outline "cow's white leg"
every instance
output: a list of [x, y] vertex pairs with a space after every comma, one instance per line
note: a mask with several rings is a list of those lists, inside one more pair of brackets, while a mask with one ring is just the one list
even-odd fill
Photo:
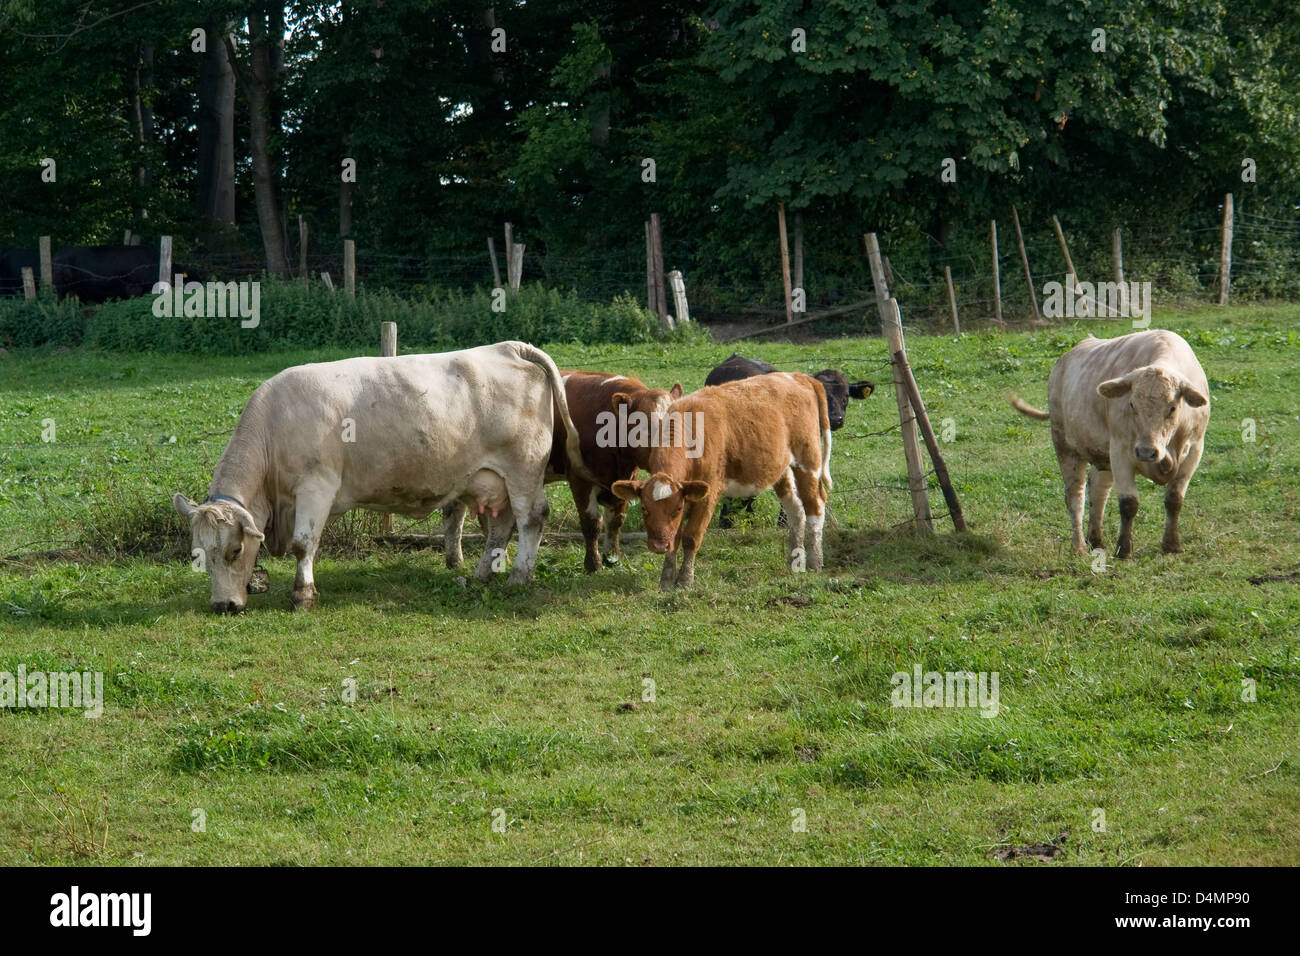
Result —
[[804, 510], [806, 529], [806, 569], [813, 571], [820, 571], [823, 565], [822, 540], [825, 516], [825, 491], [816, 473], [808, 470], [794, 470], [794, 477], [796, 494]]
[[519, 540], [514, 565], [507, 583], [512, 584], [527, 584], [531, 579], [535, 565], [545, 519], [549, 513], [549, 505], [543, 484], [539, 479], [535, 484], [521, 488], [521, 482], [512, 487], [508, 478], [507, 485], [519, 535]]
[[1089, 518], [1088, 525], [1088, 544], [1090, 549], [1104, 548], [1103, 527], [1104, 512], [1113, 483], [1113, 476], [1109, 469], [1101, 469], [1093, 466], [1089, 469], [1087, 482]]
[[475, 580], [486, 582], [494, 573], [504, 570], [507, 556], [507, 547], [515, 525], [514, 513], [508, 503], [495, 518], [485, 513], [478, 517], [485, 536], [485, 544], [483, 553], [474, 573]]
[[444, 549], [446, 566], [450, 569], [457, 567], [463, 560], [462, 537], [463, 521], [467, 510], [465, 504], [457, 500], [448, 505], [443, 510], [442, 524], [444, 539]]
[[786, 564], [793, 570], [807, 568], [807, 556], [803, 549], [806, 517], [806, 511], [798, 496], [795, 477], [791, 468], [784, 474], [772, 488], [780, 500], [787, 520], [787, 533]]
[[314, 558], [338, 487], [336, 482], [307, 479], [300, 485], [295, 498], [295, 515], [291, 551], [297, 560], [294, 582], [290, 595], [290, 610], [306, 610], [314, 607], [318, 594], [314, 582]]
[[1194, 444], [1181, 464], [1177, 475], [1167, 485], [1165, 497], [1166, 522], [1162, 546], [1164, 553], [1180, 553], [1182, 549], [1178, 523], [1186, 488], [1199, 463], [1204, 446], [1199, 442]]
[[1133, 466], [1128, 458], [1129, 450], [1113, 442], [1110, 450], [1114, 487], [1119, 503], [1121, 522], [1116, 557], [1120, 559], [1127, 559], [1132, 553], [1132, 530], [1139, 503]]
[[1071, 452], [1058, 452], [1058, 461], [1065, 488], [1065, 498], [1072, 529], [1072, 547], [1077, 554], [1086, 554], [1083, 530], [1083, 518], [1087, 462]]

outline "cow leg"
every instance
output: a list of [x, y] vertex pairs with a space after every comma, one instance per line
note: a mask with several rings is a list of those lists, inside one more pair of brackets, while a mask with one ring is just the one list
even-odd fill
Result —
[[1102, 469], [1092, 466], [1089, 470], [1087, 482], [1089, 504], [1088, 543], [1090, 549], [1105, 548], [1103, 537], [1103, 516], [1113, 483], [1112, 473], [1107, 469]]
[[485, 535], [484, 550], [473, 576], [480, 582], [487, 582], [496, 571], [504, 570], [508, 544], [515, 527], [514, 514], [508, 502], [495, 518], [485, 513], [479, 515], [479, 521]]
[[467, 510], [465, 504], [459, 501], [454, 501], [443, 509], [442, 527], [443, 528], [445, 561], [447, 569], [455, 569], [463, 560], [462, 539], [463, 521]]
[[1085, 491], [1086, 462], [1072, 453], [1058, 453], [1058, 461], [1065, 488], [1065, 497], [1072, 528], [1072, 547], [1077, 554], [1088, 554], [1084, 544], [1083, 525], [1083, 515]]
[[621, 540], [621, 532], [625, 519], [628, 503], [619, 498], [616, 503], [605, 508], [605, 556], [604, 560], [606, 564], [616, 564], [622, 559]]
[[661, 572], [660, 587], [663, 590], [671, 590], [676, 583], [677, 573], [676, 561], [677, 557], [677, 552], [675, 549], [665, 554], [663, 567]]
[[508, 579], [507, 584], [526, 584], [531, 580], [536, 561], [545, 519], [549, 513], [549, 505], [543, 484], [538, 480], [534, 495], [520, 494], [517, 487], [510, 492], [511, 505], [515, 513], [519, 539], [514, 566]]
[[815, 473], [804, 470], [794, 470], [794, 480], [799, 499], [804, 511], [807, 531], [807, 569], [819, 572], [823, 566], [823, 534], [825, 518], [825, 500], [823, 490]]
[[787, 533], [786, 564], [792, 570], [799, 570], [807, 567], [807, 557], [803, 552], [806, 513], [798, 494], [793, 470], [789, 468], [772, 488], [782, 503], [782, 511], [787, 517]]
[[595, 573], [601, 567], [601, 558], [598, 540], [601, 528], [601, 508], [597, 499], [599, 490], [596, 486], [578, 477], [570, 476], [570, 488], [578, 512], [581, 530], [584, 538], [585, 546], [584, 568], [587, 573]]
[[1201, 443], [1195, 443], [1179, 468], [1178, 475], [1167, 485], [1165, 497], [1166, 522], [1162, 545], [1164, 553], [1180, 553], [1182, 549], [1178, 523], [1186, 488], [1199, 463], [1203, 449]]
[[714, 510], [717, 500], [716, 496], [711, 495], [700, 502], [688, 502], [688, 511], [683, 520], [677, 540], [683, 555], [682, 565], [675, 582], [677, 588], [691, 587], [694, 580], [694, 566], [695, 558]]
[[294, 531], [291, 543], [291, 552], [297, 560], [294, 582], [290, 594], [290, 610], [309, 610], [315, 605], [318, 595], [314, 582], [313, 564], [323, 530], [329, 516], [337, 485], [308, 479], [299, 489], [295, 499]]
[[1127, 461], [1125, 454], [1129, 449], [1111, 446], [1112, 471], [1119, 504], [1121, 520], [1119, 538], [1116, 554], [1117, 559], [1127, 559], [1132, 553], [1132, 531], [1139, 504], [1133, 468]]

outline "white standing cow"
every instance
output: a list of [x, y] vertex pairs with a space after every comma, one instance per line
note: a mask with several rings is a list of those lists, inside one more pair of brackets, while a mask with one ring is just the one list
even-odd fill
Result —
[[586, 471], [556, 364], [545, 352], [523, 342], [504, 342], [462, 351], [381, 358], [358, 358], [292, 367], [264, 382], [251, 396], [213, 476], [207, 500], [197, 505], [180, 493], [172, 498], [176, 511], [190, 520], [193, 547], [211, 575], [211, 607], [217, 612], [237, 612], [244, 608], [260, 544], [276, 556], [290, 550], [298, 560], [290, 607], [305, 610], [317, 601], [312, 565], [327, 519], [355, 508], [420, 516], [442, 509], [448, 567], [461, 561], [460, 527], [467, 504], [479, 514], [488, 540], [474, 576], [483, 581], [502, 565], [511, 532], [518, 523], [519, 543], [510, 583], [529, 581], [548, 508], [543, 484], [553, 441], [552, 400], [565, 423], [570, 461]]
[[1173, 553], [1182, 551], [1178, 522], [1186, 488], [1200, 461], [1210, 412], [1207, 377], [1192, 349], [1182, 337], [1168, 330], [1148, 330], [1106, 340], [1089, 336], [1057, 361], [1049, 377], [1049, 412], [1042, 412], [1011, 395], [1012, 405], [1028, 416], [1051, 421], [1052, 437], [1064, 483], [1075, 551], [1085, 553], [1082, 523], [1086, 468], [1089, 505], [1088, 547], [1103, 548], [1102, 517], [1113, 484], [1117, 490], [1122, 520], [1116, 557], [1128, 558], [1132, 550], [1132, 525], [1139, 506], [1135, 477], [1139, 473], [1166, 488], [1163, 551]]

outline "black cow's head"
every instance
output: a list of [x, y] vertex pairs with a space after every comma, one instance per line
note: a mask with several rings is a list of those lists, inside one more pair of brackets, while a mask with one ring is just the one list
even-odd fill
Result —
[[870, 396], [874, 390], [874, 383], [867, 381], [851, 383], [846, 380], [842, 373], [837, 370], [829, 369], [816, 373], [813, 377], [822, 383], [827, 397], [827, 406], [830, 429], [836, 430], [842, 427], [845, 422], [848, 399], [864, 399]]

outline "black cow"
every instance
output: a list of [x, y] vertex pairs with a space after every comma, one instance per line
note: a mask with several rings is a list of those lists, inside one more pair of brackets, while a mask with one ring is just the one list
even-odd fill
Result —
[[159, 278], [159, 249], [151, 246], [68, 246], [60, 249], [53, 257], [54, 285], [60, 297], [75, 295], [83, 302], [101, 302], [118, 298], [131, 298], [149, 293]]
[[21, 273], [22, 268], [32, 268], [34, 280], [40, 283], [39, 250], [14, 248], [0, 253], [0, 296], [24, 294]]
[[[867, 399], [875, 389], [874, 383], [867, 381], [849, 383], [839, 370], [827, 369], [812, 376], [822, 383], [826, 393], [830, 428], [835, 431], [843, 426], [849, 399]], [[768, 374], [779, 371], [768, 363], [744, 357], [735, 353], [711, 371], [704, 382], [707, 387], [763, 374]], [[732, 526], [735, 507], [731, 499], [724, 499], [719, 520], [720, 526], [726, 528]], [[742, 508], [752, 514], [754, 498], [744, 499]]]

